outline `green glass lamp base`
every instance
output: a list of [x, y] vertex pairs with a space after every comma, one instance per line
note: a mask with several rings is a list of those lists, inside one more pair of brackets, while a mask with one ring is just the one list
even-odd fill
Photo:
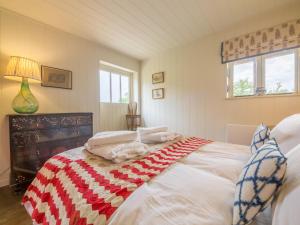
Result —
[[26, 78], [24, 78], [22, 79], [21, 88], [18, 94], [14, 99], [12, 103], [12, 107], [15, 112], [23, 114], [30, 114], [34, 113], [38, 110], [39, 106], [37, 99], [34, 97], [29, 87], [28, 79]]

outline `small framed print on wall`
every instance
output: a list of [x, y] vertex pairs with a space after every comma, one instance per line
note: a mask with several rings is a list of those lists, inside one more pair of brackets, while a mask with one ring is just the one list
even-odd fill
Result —
[[152, 98], [155, 99], [163, 99], [164, 97], [164, 88], [160, 88], [156, 89], [153, 89], [152, 92]]
[[41, 69], [41, 78], [42, 82], [41, 85], [45, 87], [50, 87], [68, 89], [72, 89], [72, 71], [62, 69], [54, 68], [55, 67], [42, 66]]
[[152, 74], [152, 84], [163, 83], [164, 81], [164, 72], [160, 72], [158, 73]]

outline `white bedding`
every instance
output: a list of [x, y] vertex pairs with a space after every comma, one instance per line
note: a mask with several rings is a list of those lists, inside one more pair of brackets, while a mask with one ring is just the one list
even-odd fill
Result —
[[[193, 153], [188, 156], [169, 168], [164, 172], [139, 188], [122, 204], [110, 219], [109, 225], [187, 225], [232, 225], [232, 212], [235, 188], [235, 184], [243, 167], [250, 157], [250, 152], [249, 147], [222, 143], [218, 141], [201, 148], [201, 150]], [[267, 211], [267, 216], [261, 215], [258, 221], [252, 224], [267, 225], [271, 225], [270, 216]]]
[[[218, 142], [214, 142], [204, 146], [182, 159], [148, 182], [143, 184], [126, 199], [114, 213], [110, 218], [107, 224], [112, 225], [200, 225], [231, 225], [235, 188], [235, 184], [238, 179], [243, 167], [251, 155], [249, 147]], [[250, 225], [271, 225], [271, 212], [268, 210], [265, 215], [261, 215]], [[80, 158], [87, 153], [81, 148], [62, 153], [72, 158]], [[99, 166], [111, 165], [109, 161], [99, 161]], [[151, 150], [161, 149], [164, 144], [152, 146]], [[30, 204], [24, 204], [29, 214], [32, 209]]]

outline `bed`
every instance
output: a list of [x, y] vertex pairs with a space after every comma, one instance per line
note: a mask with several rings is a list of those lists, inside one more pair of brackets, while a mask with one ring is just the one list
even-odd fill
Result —
[[[74, 161], [79, 160], [92, 166], [97, 174], [104, 174], [116, 167], [121, 167], [88, 152], [82, 147], [70, 150], [60, 154], [48, 160], [28, 189], [23, 199], [23, 204], [28, 212], [32, 217], [35, 224], [97, 224], [122, 225], [153, 224], [168, 225], [172, 224], [207, 225], [232, 225], [232, 212], [236, 182], [244, 165], [249, 159], [251, 155], [248, 146], [236, 145], [226, 143], [206, 141], [198, 138], [183, 138], [170, 142], [151, 146], [151, 152], [176, 146], [179, 142], [184, 144], [186, 140], [197, 140], [200, 144], [191, 152], [167, 167], [160, 173], [143, 183], [137, 185], [132, 192], [125, 194], [126, 198], [122, 200], [115, 198], [114, 202], [109, 205], [112, 209], [106, 211], [106, 217], [97, 212], [99, 207], [107, 207], [97, 202], [102, 196], [96, 193], [102, 193], [98, 184], [94, 183], [97, 179], [80, 167], [73, 168], [73, 173], [78, 173], [74, 177], [70, 171], [71, 176], [78, 181], [75, 187], [67, 176], [61, 179], [60, 188], [54, 185], [57, 181], [52, 179], [59, 177], [62, 172], [59, 168], [63, 168], [68, 160]], [[259, 216], [253, 224], [262, 225], [271, 225], [269, 211]], [[145, 175], [141, 173], [138, 177], [135, 173], [133, 178], [139, 178]], [[72, 196], [66, 200], [66, 195]], [[104, 187], [106, 191], [110, 188]]]

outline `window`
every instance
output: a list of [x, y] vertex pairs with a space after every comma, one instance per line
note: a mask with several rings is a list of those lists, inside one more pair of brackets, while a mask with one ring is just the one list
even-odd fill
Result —
[[233, 64], [233, 72], [232, 76], [233, 82], [233, 96], [246, 96], [253, 95], [255, 91], [255, 86], [254, 88], [255, 82], [255, 60], [246, 60], [248, 61], [238, 62]]
[[120, 75], [118, 74], [112, 73], [111, 76], [111, 102], [114, 103], [120, 103], [120, 92], [121, 94], [120, 87]]
[[296, 78], [295, 76], [296, 72], [295, 52], [290, 52], [288, 53], [272, 56], [268, 56], [263, 59], [264, 64], [265, 84], [266, 94], [294, 93], [296, 90]]
[[129, 101], [129, 83], [130, 85], [129, 81], [129, 77], [127, 76], [121, 76], [121, 97], [120, 102], [123, 103], [128, 103]]
[[292, 49], [294, 50], [283, 51], [276, 53], [269, 54], [248, 59], [229, 63], [227, 65], [228, 72], [227, 85], [227, 97], [259, 96], [266, 95], [295, 94], [300, 92], [298, 82], [298, 77], [300, 76], [298, 67], [300, 50], [298, 49]]
[[100, 98], [101, 102], [108, 102], [112, 101], [109, 99], [111, 98], [110, 94], [110, 73], [106, 71], [100, 71]]
[[104, 70], [100, 70], [100, 102], [109, 103], [129, 103], [130, 99], [130, 84], [131, 76], [126, 74], [122, 74], [118, 72], [112, 72]]

